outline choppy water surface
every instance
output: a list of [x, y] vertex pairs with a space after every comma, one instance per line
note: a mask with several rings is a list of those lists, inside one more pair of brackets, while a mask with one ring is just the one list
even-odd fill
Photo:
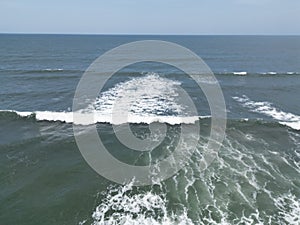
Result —
[[[181, 224], [300, 224], [300, 218], [300, 63], [300, 37], [174, 36], [84, 36], [42, 35], [0, 35], [0, 224]], [[153, 63], [142, 63], [125, 68], [110, 79], [104, 90], [90, 107], [84, 110], [96, 112], [95, 121], [101, 139], [115, 157], [124, 162], [140, 164], [148, 163], [154, 158], [170, 154], [177, 142], [182, 123], [191, 126], [198, 120], [201, 128], [201, 136], [195, 152], [184, 169], [162, 183], [144, 187], [134, 187], [131, 182], [124, 186], [116, 184], [100, 176], [87, 165], [76, 146], [73, 131], [72, 101], [76, 87], [85, 69], [100, 55], [106, 51], [123, 43], [145, 39], [154, 39], [172, 41], [189, 48], [203, 58], [214, 72], [224, 93], [228, 116], [226, 136], [217, 158], [205, 171], [200, 172], [199, 163], [209, 135], [210, 123], [210, 111], [204, 94], [189, 77], [172, 67]], [[152, 152], [128, 152], [116, 138], [109, 115], [117, 98], [129, 96], [140, 92], [140, 97], [132, 100], [129, 120], [132, 132], [141, 139], [149, 135], [148, 124], [161, 123], [168, 127], [164, 143]], [[176, 100], [178, 87], [183, 87], [196, 103], [199, 115], [188, 115], [185, 108]], [[80, 125], [83, 133], [89, 131], [91, 124]]]

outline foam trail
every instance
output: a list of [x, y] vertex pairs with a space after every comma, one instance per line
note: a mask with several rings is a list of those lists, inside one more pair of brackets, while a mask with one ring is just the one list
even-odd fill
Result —
[[243, 97], [233, 97], [233, 100], [234, 99], [240, 103], [245, 107], [250, 109], [251, 111], [263, 114], [271, 117], [279, 122], [280, 124], [285, 125], [292, 128], [296, 130], [300, 130], [300, 116], [287, 112], [285, 112], [275, 107], [270, 103], [265, 101], [263, 102], [256, 102], [251, 100], [245, 95], [241, 96]]
[[300, 199], [298, 198], [294, 195], [290, 193], [286, 194], [284, 194], [280, 196], [274, 200], [275, 204], [275, 205], [280, 212], [281, 217], [281, 221], [282, 220], [288, 224], [295, 225], [299, 225], [300, 223]]
[[101, 95], [97, 98], [95, 102], [88, 107], [88, 110], [95, 110], [104, 114], [110, 115], [113, 110], [114, 104], [118, 99], [122, 99], [122, 101], [129, 102], [130, 108], [129, 110], [134, 114], [153, 115], [164, 115], [168, 114], [175, 115], [182, 115], [184, 110], [183, 106], [176, 101], [178, 95], [177, 88], [182, 84], [179, 82], [164, 78], [159, 77], [158, 74], [150, 73], [145, 76], [141, 77], [137, 77], [125, 82], [122, 82], [118, 84], [106, 91], [101, 93]]
[[[161, 77], [157, 75], [159, 74], [151, 73], [141, 77], [136, 77], [124, 82], [119, 83], [101, 94], [95, 101], [86, 108], [75, 112], [63, 112], [43, 111], [27, 112], [11, 111], [22, 117], [27, 117], [34, 114], [37, 121], [59, 121], [69, 123], [74, 123], [74, 115], [76, 115], [76, 124], [84, 125], [88, 125], [96, 123], [109, 123], [113, 124], [132, 123], [143, 123], [148, 124], [156, 122], [165, 123], [172, 125], [185, 123], [188, 124], [192, 124], [199, 120], [199, 116], [190, 115], [188, 111], [188, 107], [183, 105], [177, 101], [178, 95], [177, 89], [182, 83]], [[128, 117], [120, 120], [113, 119], [112, 116], [115, 102], [119, 99], [123, 99], [120, 103], [122, 107], [126, 107], [119, 115], [123, 117], [123, 112], [128, 110]], [[123, 106], [123, 102], [129, 103]]]
[[137, 225], [141, 224], [150, 225], [171, 225], [175, 224], [180, 225], [191, 225], [195, 224], [188, 218], [186, 211], [180, 215], [169, 215], [167, 211], [166, 200], [165, 196], [153, 193], [154, 192], [148, 191], [142, 193], [132, 194], [132, 182], [123, 187], [115, 188], [111, 187], [103, 197], [103, 201], [95, 210], [92, 215], [94, 221], [91, 225], [109, 225], [124, 224]]

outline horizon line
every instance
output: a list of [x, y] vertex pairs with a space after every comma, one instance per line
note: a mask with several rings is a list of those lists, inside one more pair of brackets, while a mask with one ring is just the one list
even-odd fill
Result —
[[217, 34], [208, 34], [210, 33], [204, 34], [192, 34], [172, 33], [68, 33], [40, 32], [0, 32], [0, 35], [51, 35], [86, 35], [86, 36], [90, 35], [94, 35], [113, 36], [124, 36], [122, 35], [131, 36], [300, 36], [300, 34], [249, 34]]

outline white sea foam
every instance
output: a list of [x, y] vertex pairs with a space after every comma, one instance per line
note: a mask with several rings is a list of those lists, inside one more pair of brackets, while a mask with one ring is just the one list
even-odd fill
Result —
[[266, 75], [275, 75], [279, 74], [284, 75], [284, 74], [289, 75], [295, 75], [300, 73], [298, 72], [294, 72], [290, 71], [286, 72], [280, 72], [271, 71], [267, 72], [263, 72], [259, 74]]
[[141, 224], [146, 225], [171, 225], [175, 224], [180, 225], [193, 225], [194, 223], [187, 217], [187, 213], [183, 212], [181, 215], [169, 215], [167, 211], [167, 202], [165, 197], [161, 195], [149, 191], [142, 193], [132, 194], [132, 183], [123, 187], [117, 188], [110, 188], [105, 194], [104, 198], [102, 202], [96, 209], [91, 216], [94, 220], [93, 225], [115, 225], [119, 224], [128, 225], [137, 225]]
[[96, 99], [95, 103], [90, 106], [91, 109], [94, 109], [102, 114], [111, 114], [115, 103], [117, 99], [121, 99], [125, 102], [129, 102], [130, 107], [129, 111], [136, 115], [161, 115], [167, 112], [171, 114], [176, 115], [182, 114], [184, 107], [176, 102], [176, 98], [178, 97], [178, 93], [176, 92], [176, 88], [180, 86], [181, 82], [159, 77], [156, 73], [152, 73], [145, 76], [134, 78], [128, 81], [120, 83], [115, 86], [104, 92]]
[[233, 97], [233, 100], [234, 99], [240, 103], [245, 107], [250, 109], [251, 111], [263, 114], [271, 117], [279, 122], [280, 124], [285, 125], [297, 130], [300, 130], [300, 116], [287, 112], [285, 112], [275, 107], [272, 103], [264, 101], [262, 102], [256, 102], [251, 100], [245, 95], [241, 96], [243, 97]]
[[243, 76], [247, 75], [247, 72], [243, 71], [244, 72], [233, 72], [234, 75], [238, 75]]
[[[100, 194], [101, 203], [92, 213], [93, 225], [142, 224], [166, 225], [173, 224], [197, 224], [201, 225], [210, 224], [214, 225], [245, 224], [249, 225], [254, 224], [299, 224], [299, 199], [297, 195], [284, 193], [278, 195], [272, 189], [273, 181], [280, 186], [279, 171], [276, 172], [273, 168], [274, 163], [283, 162], [282, 158], [269, 154], [267, 148], [259, 154], [243, 144], [237, 137], [231, 138], [230, 135], [225, 139], [224, 146], [224, 151], [220, 152], [220, 157], [216, 157], [218, 161], [222, 162], [222, 166], [212, 166], [207, 169], [205, 173], [200, 173], [198, 164], [196, 162], [199, 160], [201, 151], [195, 151], [196, 157], [190, 159], [190, 164], [168, 181], [150, 189], [134, 189], [131, 184], [116, 188], [112, 187]], [[271, 205], [274, 210], [267, 211], [261, 210], [260, 200], [262, 193], [266, 194], [263, 204]], [[262, 150], [269, 145], [264, 143], [262, 139], [257, 138], [256, 141], [262, 144]], [[230, 211], [229, 206], [237, 210], [236, 216]], [[240, 201], [232, 201], [233, 197]], [[246, 133], [239, 133], [242, 137]]]
[[263, 72], [260, 74], [265, 75], [276, 75], [278, 73], [276, 72], [270, 71], [268, 72]]
[[42, 71], [45, 71], [52, 72], [63, 71], [63, 69], [61, 68], [57, 68], [53, 69], [49, 68], [47, 68]]
[[[193, 116], [189, 117], [169, 116], [146, 116], [129, 114], [126, 120], [127, 123], [133, 123], [138, 124], [140, 123], [149, 124], [157, 122], [160, 123], [166, 123], [171, 125], [184, 124], [193, 124], [197, 121], [202, 117]], [[35, 117], [37, 121], [53, 121], [53, 122], [57, 121], [67, 123], [73, 123], [73, 112], [59, 112], [43, 111], [25, 112], [10, 110], [0, 110], [0, 112], [12, 112], [17, 114], [22, 117], [36, 116]], [[125, 121], [121, 122], [112, 120], [111, 116], [107, 115], [103, 115], [97, 112], [93, 113], [81, 113], [77, 112], [77, 116], [81, 116], [82, 120], [79, 121], [75, 124], [80, 125], [90, 125], [96, 123], [110, 123], [116, 125], [121, 124]], [[93, 118], [93, 122], [91, 124], [90, 122], [89, 116]], [[206, 118], [209, 116], [205, 116], [202, 118]]]
[[17, 114], [22, 117], [27, 117], [32, 115], [34, 113], [30, 112], [23, 112], [11, 110], [0, 110], [0, 112], [13, 112]]
[[281, 219], [285, 221], [287, 223], [285, 224], [295, 225], [299, 225], [300, 223], [300, 199], [298, 198], [294, 195], [290, 193], [286, 194], [284, 194], [275, 199], [274, 200], [275, 206], [278, 208]]

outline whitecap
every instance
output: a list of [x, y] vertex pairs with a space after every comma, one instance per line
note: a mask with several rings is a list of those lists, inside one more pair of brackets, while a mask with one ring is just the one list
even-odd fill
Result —
[[247, 75], [247, 72], [243, 71], [244, 72], [233, 72], [234, 75], [238, 75], [243, 76]]
[[262, 102], [256, 102], [251, 100], [245, 95], [241, 96], [243, 97], [233, 97], [233, 99], [237, 101], [243, 105], [245, 107], [249, 109], [253, 112], [264, 114], [264, 115], [269, 116], [276, 120], [281, 124], [292, 128], [293, 129], [300, 130], [300, 116], [293, 114], [294, 113], [285, 112], [275, 107], [272, 103], [264, 101]]
[[42, 71], [54, 72], [63, 71], [63, 69], [61, 68], [47, 68]]

